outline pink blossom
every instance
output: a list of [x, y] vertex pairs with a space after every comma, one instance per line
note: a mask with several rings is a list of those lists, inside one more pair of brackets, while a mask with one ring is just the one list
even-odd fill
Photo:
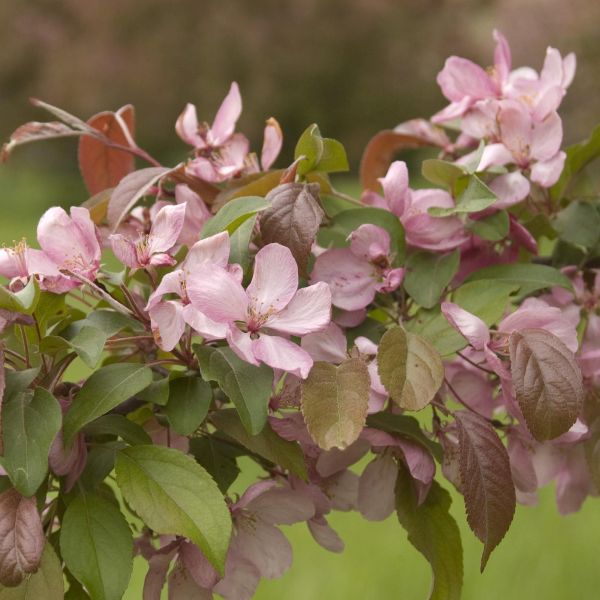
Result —
[[352, 311], [361, 309], [372, 302], [377, 292], [388, 293], [400, 287], [404, 274], [404, 269], [391, 267], [393, 259], [390, 250], [390, 237], [386, 229], [370, 224], [365, 224], [356, 229], [349, 237], [351, 247], [331, 249], [326, 251], [318, 256], [311, 275], [311, 282], [325, 282], [330, 286], [333, 304], [343, 309]]
[[175, 197], [177, 204], [185, 204], [185, 219], [177, 243], [190, 247], [199, 239], [201, 230], [205, 224], [212, 216], [210, 211], [200, 196], [184, 184], [175, 185]]
[[428, 210], [433, 207], [450, 208], [454, 206], [454, 201], [450, 194], [440, 189], [425, 189], [413, 190], [409, 189], [408, 173], [405, 162], [396, 161], [391, 164], [385, 177], [380, 179], [381, 185], [384, 193], [383, 197], [373, 192], [367, 192], [363, 197], [363, 202], [388, 210], [398, 216], [404, 228], [407, 243], [413, 247], [442, 252], [456, 248], [468, 240], [468, 236], [460, 219], [453, 217], [436, 217], [429, 214]]
[[281, 150], [283, 142], [283, 135], [279, 123], [272, 117], [267, 120], [264, 133], [263, 145], [261, 155], [261, 161], [262, 171], [268, 171], [277, 158]]
[[255, 365], [263, 362], [274, 368], [290, 372], [305, 379], [314, 362], [307, 352], [287, 338], [291, 335], [301, 336], [323, 329], [329, 324], [331, 317], [331, 293], [327, 284], [321, 282], [298, 290], [298, 268], [289, 248], [278, 244], [268, 244], [259, 251], [255, 257], [254, 274], [247, 290], [243, 288], [239, 277], [216, 265], [208, 264], [203, 266], [198, 276], [188, 281], [187, 290], [192, 305], [212, 320], [227, 325], [227, 342], [241, 359]]
[[136, 239], [132, 239], [122, 234], [112, 234], [109, 239], [115, 256], [125, 265], [133, 269], [143, 268], [154, 266], [174, 265], [176, 261], [170, 254], [176, 244], [184, 224], [186, 209], [186, 204], [168, 204], [159, 210], [153, 222], [149, 233], [140, 235]]
[[[221, 339], [226, 336], [227, 327], [210, 319], [190, 303], [187, 291], [189, 282], [197, 278], [204, 264], [213, 264], [230, 272], [241, 281], [242, 272], [238, 265], [228, 265], [230, 249], [230, 239], [227, 232], [223, 232], [195, 243], [190, 249], [180, 268], [166, 274], [154, 292], [150, 295], [146, 308], [150, 316], [152, 331], [159, 346], [164, 350], [170, 351], [178, 342], [184, 332], [186, 324], [207, 339]], [[163, 297], [169, 294], [178, 296], [179, 300], [174, 299], [164, 300]], [[201, 285], [201, 280], [197, 283]]]

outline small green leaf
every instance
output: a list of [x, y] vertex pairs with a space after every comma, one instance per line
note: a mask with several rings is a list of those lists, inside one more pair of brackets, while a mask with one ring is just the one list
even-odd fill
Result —
[[63, 600], [64, 596], [64, 588], [62, 567], [51, 544], [45, 543], [40, 565], [36, 572], [30, 575], [25, 579], [16, 587], [5, 587], [0, 584], [0, 600]]
[[143, 364], [125, 363], [117, 363], [103, 367], [91, 375], [78, 393], [75, 400], [64, 417], [63, 433], [66, 445], [70, 444], [76, 434], [83, 426], [109, 411], [138, 393], [152, 383], [152, 371]]
[[295, 150], [294, 155], [295, 161], [301, 157], [305, 157], [305, 159], [299, 163], [297, 170], [298, 175], [304, 175], [311, 171], [313, 171], [323, 156], [324, 148], [324, 143], [317, 124], [312, 124], [303, 132], [298, 141]]
[[259, 433], [266, 424], [268, 403], [272, 393], [273, 377], [273, 371], [266, 365], [254, 366], [240, 359], [230, 348], [195, 345], [194, 350], [197, 355], [202, 376], [205, 381], [216, 381], [222, 390], [234, 404], [246, 429], [251, 435]]
[[135, 445], [148, 444], [152, 443], [151, 438], [141, 426], [122, 415], [118, 414], [106, 414], [96, 419], [84, 427], [85, 434], [92, 437], [97, 436], [108, 435], [117, 436], [130, 445]]
[[399, 326], [394, 326], [385, 332], [380, 341], [378, 346], [377, 357], [377, 367], [379, 376], [383, 385], [391, 397], [397, 401], [401, 398], [406, 380], [406, 368], [408, 348], [407, 336], [403, 328]]
[[329, 138], [322, 138], [323, 148], [321, 157], [316, 166], [315, 170], [326, 173], [341, 172], [349, 170], [348, 160], [344, 146], [337, 140]]
[[246, 196], [233, 199], [225, 204], [212, 218], [207, 221], [202, 230], [201, 235], [203, 239], [224, 231], [228, 231], [230, 235], [247, 220], [257, 213], [269, 206], [269, 202], [262, 197], [254, 196]]
[[169, 377], [164, 377], [154, 381], [147, 387], [145, 389], [138, 393], [138, 398], [143, 402], [150, 402], [162, 406], [166, 406], [169, 398]]
[[424, 251], [420, 251], [410, 255], [406, 262], [406, 273], [404, 281], [404, 288], [417, 303], [425, 308], [431, 308], [438, 303], [443, 292], [449, 284], [458, 270], [460, 259], [460, 253], [458, 249], [450, 253], [444, 254], [437, 254]]
[[190, 452], [196, 459], [198, 463], [206, 469], [209, 474], [213, 477], [222, 493], [225, 494], [231, 485], [236, 479], [240, 472], [236, 460], [237, 452], [233, 451], [231, 445], [216, 440], [213, 435], [190, 439]]
[[468, 222], [467, 227], [470, 231], [482, 239], [488, 241], [495, 242], [503, 240], [509, 234], [509, 227], [510, 223], [507, 211], [502, 210], [484, 218], [477, 220], [472, 220]]
[[425, 159], [422, 164], [421, 170], [423, 177], [432, 183], [446, 188], [450, 191], [452, 191], [458, 179], [465, 176], [467, 173], [466, 169], [460, 165], [439, 159]]
[[43, 388], [36, 388], [35, 392], [28, 390], [18, 392], [5, 398], [2, 407], [2, 425], [4, 445], [4, 453], [2, 464], [15, 488], [23, 495], [27, 497], [33, 496], [46, 477], [48, 466], [48, 456], [50, 447], [61, 425], [61, 410], [58, 402], [53, 395]]
[[325, 450], [336, 448], [344, 449], [357, 440], [364, 426], [367, 413], [370, 388], [370, 379], [367, 367], [363, 360], [356, 358], [349, 358], [338, 366], [325, 362], [315, 362], [308, 376], [302, 383], [302, 413], [309, 432], [315, 443]]
[[169, 399], [164, 411], [172, 428], [176, 433], [186, 436], [191, 435], [206, 418], [212, 399], [212, 389], [209, 383], [196, 376], [184, 376], [169, 381]]
[[41, 340], [39, 348], [41, 352], [49, 354], [54, 354], [63, 350], [74, 350], [86, 365], [91, 368], [95, 368], [99, 362], [108, 336], [103, 331], [96, 327], [86, 325], [80, 328], [76, 334], [70, 339], [59, 336], [47, 336]]
[[226, 555], [232, 528], [230, 513], [222, 495], [213, 479], [193, 458], [174, 449], [154, 446], [134, 446], [118, 452], [116, 467], [117, 482], [125, 499], [150, 529], [160, 534], [168, 534], [185, 536], [198, 545], [219, 573], [223, 574]]
[[250, 265], [250, 251], [249, 247], [258, 215], [254, 214], [240, 225], [230, 236], [230, 251], [229, 262], [233, 264], [239, 264], [245, 273]]
[[60, 545], [61, 553], [69, 570], [85, 587], [95, 600], [119, 600], [127, 587], [133, 567], [133, 540], [131, 531], [123, 515], [114, 504], [98, 496], [90, 494], [83, 494], [78, 496], [68, 505], [61, 524], [60, 537]]
[[327, 228], [321, 228], [318, 237], [319, 244], [325, 247], [331, 246], [338, 247], [348, 246], [347, 237], [362, 224], [369, 223], [382, 227], [390, 234], [392, 251], [395, 256], [394, 265], [402, 265], [405, 254], [405, 240], [403, 228], [398, 218], [390, 212], [379, 208], [367, 207], [345, 210], [336, 214]]
[[433, 216], [442, 217], [465, 213], [479, 212], [487, 208], [495, 202], [497, 197], [492, 190], [475, 175], [469, 175], [467, 186], [458, 197], [455, 206], [450, 208], [432, 207], [427, 211]]
[[396, 504], [398, 519], [408, 535], [408, 540], [430, 563], [433, 576], [433, 583], [428, 600], [460, 600], [463, 580], [463, 553], [459, 529], [449, 510], [451, 503], [450, 495], [434, 480], [425, 501], [419, 506], [410, 475], [406, 467], [400, 464], [396, 487]]
[[293, 473], [302, 479], [307, 480], [307, 475], [303, 453], [297, 443], [285, 440], [278, 436], [268, 423], [258, 435], [249, 435], [243, 426], [235, 411], [231, 409], [217, 411], [211, 418], [216, 428], [252, 452], [274, 464], [279, 465]]
[[568, 243], [587, 248], [593, 248], [600, 240], [600, 213], [598, 209], [599, 204], [595, 206], [588, 201], [578, 200], [571, 203], [564, 209], [557, 214], [554, 223], [554, 227], [559, 234], [560, 239]]
[[38, 281], [33, 277], [31, 277], [25, 287], [20, 291], [13, 293], [3, 286], [0, 286], [0, 308], [8, 311], [26, 314], [30, 315], [34, 312], [40, 297], [40, 291]]

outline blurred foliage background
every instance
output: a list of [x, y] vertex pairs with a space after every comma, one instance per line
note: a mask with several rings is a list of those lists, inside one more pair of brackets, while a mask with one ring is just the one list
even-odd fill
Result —
[[[356, 169], [362, 148], [374, 132], [414, 117], [427, 117], [446, 104], [434, 80], [447, 55], [457, 54], [487, 65], [493, 60], [492, 28], [502, 29], [512, 44], [514, 65], [541, 68], [547, 44], [578, 55], [578, 73], [561, 108], [567, 144], [584, 137], [599, 120], [600, 4], [597, 0], [220, 0], [0, 0], [0, 137], [6, 139], [21, 122], [47, 117], [29, 105], [27, 98], [34, 95], [83, 117], [128, 103], [136, 105], [139, 143], [166, 164], [182, 160], [188, 150], [174, 133], [174, 122], [187, 101], [197, 103], [200, 118], [211, 120], [232, 79], [239, 81], [245, 105], [240, 127], [260, 149], [264, 119], [274, 115], [282, 124], [287, 141], [281, 164], [289, 162], [296, 139], [309, 122], [318, 122], [324, 134], [342, 140]], [[467, 528], [461, 499], [454, 495], [453, 512], [461, 527], [465, 549], [465, 599], [597, 599], [600, 582], [596, 546], [600, 528], [600, 514], [594, 501], [587, 501], [581, 513], [564, 518], [558, 516], [550, 488], [538, 508], [518, 508], [515, 523], [482, 576], [478, 571], [481, 546]], [[339, 514], [331, 520], [348, 545], [344, 555], [333, 555], [316, 546], [302, 525], [290, 529], [296, 559], [293, 568], [281, 581], [261, 583], [258, 600], [338, 600], [381, 600], [425, 597], [430, 574], [426, 562], [412, 549], [394, 517], [380, 524], [366, 523], [356, 514]], [[26, 236], [33, 240], [38, 217], [48, 206], [78, 204], [87, 197], [77, 172], [75, 141], [65, 140], [20, 148], [6, 165], [0, 165], [0, 243]], [[145, 568], [138, 560], [128, 599], [138, 599]]]

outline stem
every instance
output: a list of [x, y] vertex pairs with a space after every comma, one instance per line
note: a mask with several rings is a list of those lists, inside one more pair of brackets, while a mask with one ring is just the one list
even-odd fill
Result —
[[19, 353], [8, 348], [3, 348], [3, 352], [8, 355], [18, 359], [24, 363], [26, 363], [26, 360], [24, 356], [23, 356]]
[[329, 195], [344, 200], [353, 204], [359, 207], [364, 208], [365, 205], [360, 201], [344, 193], [332, 188]]
[[125, 314], [128, 316], [133, 316], [133, 312], [115, 299], [107, 292], [95, 283], [83, 276], [68, 270], [70, 276], [87, 285], [111, 305], [116, 310]]
[[23, 344], [24, 349], [25, 363], [28, 368], [30, 368], [31, 367], [29, 351], [29, 347], [28, 344], [25, 330], [23, 326], [24, 325], [19, 325], [19, 326], [21, 333]]
[[120, 150], [128, 153], [138, 157], [144, 160], [150, 164], [157, 167], [162, 167], [161, 163], [152, 157], [149, 153], [142, 149], [137, 146], [127, 146], [114, 142], [108, 138], [103, 138], [102, 141], [106, 146]]
[[459, 356], [467, 362], [471, 364], [473, 366], [488, 374], [496, 376], [495, 375], [497, 374], [493, 371], [488, 369], [473, 361], [459, 351], [457, 353], [458, 357]]

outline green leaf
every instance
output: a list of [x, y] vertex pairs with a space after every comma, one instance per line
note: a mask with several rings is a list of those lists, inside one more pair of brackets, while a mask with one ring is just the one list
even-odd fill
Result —
[[88, 314], [85, 319], [74, 323], [72, 327], [77, 327], [90, 326], [95, 327], [103, 331], [107, 337], [111, 337], [124, 329], [129, 329], [133, 331], [142, 331], [143, 327], [140, 322], [119, 312], [109, 309], [98, 309]]
[[554, 200], [560, 200], [565, 194], [574, 177], [589, 163], [600, 156], [600, 125], [595, 127], [588, 139], [571, 146], [566, 149], [566, 158], [563, 170], [557, 183], [550, 189], [551, 197]]
[[395, 255], [394, 265], [402, 265], [405, 254], [405, 241], [403, 228], [398, 218], [388, 211], [378, 208], [367, 207], [345, 210], [336, 214], [328, 227], [321, 229], [318, 235], [318, 243], [325, 247], [331, 246], [338, 247], [348, 246], [347, 237], [362, 224], [369, 223], [382, 227], [390, 234], [392, 251]]
[[230, 236], [230, 251], [229, 262], [233, 264], [239, 264], [245, 273], [250, 265], [250, 252], [249, 248], [252, 236], [258, 215], [254, 214], [240, 225]]
[[408, 349], [408, 345], [407, 336], [403, 328], [399, 326], [394, 326], [385, 332], [380, 341], [378, 346], [377, 357], [377, 365], [378, 373], [382, 383], [390, 396], [398, 402], [401, 398], [406, 380], [406, 368]]
[[364, 426], [367, 414], [370, 386], [370, 379], [367, 367], [364, 361], [358, 358], [349, 358], [338, 366], [325, 362], [315, 362], [308, 376], [302, 383], [301, 393], [302, 413], [310, 435], [317, 445], [325, 450], [336, 448], [344, 449], [357, 440]]
[[124, 516], [114, 504], [98, 496], [90, 494], [83, 494], [78, 496], [68, 505], [61, 524], [60, 537], [60, 547], [62, 556], [69, 570], [87, 589], [94, 600], [120, 600], [130, 580], [133, 564], [133, 540], [131, 531]]
[[166, 406], [169, 396], [169, 377], [164, 377], [154, 381], [137, 395], [142, 402], [150, 402], [162, 406]]
[[51, 354], [55, 354], [63, 350], [74, 350], [77, 354], [88, 367], [95, 368], [100, 360], [107, 337], [105, 333], [96, 327], [84, 326], [78, 332], [72, 339], [66, 339], [60, 336], [47, 336], [41, 340], [39, 347], [42, 353]]
[[470, 282], [482, 280], [493, 280], [494, 283], [501, 282], [515, 284], [520, 286], [521, 293], [531, 293], [538, 290], [556, 286], [571, 290], [572, 288], [570, 280], [563, 274], [555, 268], [545, 265], [526, 263], [514, 263], [516, 264], [495, 265], [478, 270], [469, 276], [466, 281]]
[[439, 159], [425, 159], [422, 164], [421, 170], [423, 177], [432, 183], [446, 188], [451, 192], [459, 178], [466, 176], [467, 172], [463, 166]]
[[249, 435], [243, 426], [235, 411], [231, 409], [217, 411], [211, 418], [217, 429], [233, 439], [253, 453], [265, 459], [290, 471], [302, 479], [307, 480], [307, 474], [303, 453], [297, 443], [285, 440], [278, 436], [268, 423], [258, 435]]
[[202, 230], [201, 237], [203, 239], [224, 231], [228, 231], [230, 235], [247, 220], [257, 213], [268, 207], [269, 203], [265, 198], [257, 196], [246, 196], [233, 199], [225, 204], [212, 218], [207, 221]]
[[14, 293], [10, 291], [4, 286], [0, 286], [0, 309], [4, 309], [13, 312], [22, 313], [30, 315], [34, 312], [40, 297], [40, 291], [38, 282], [34, 277], [30, 277], [29, 281], [23, 289]]
[[23, 391], [30, 386], [37, 376], [40, 370], [38, 366], [33, 368], [27, 369], [20, 371], [13, 371], [5, 370], [5, 381], [4, 398], [7, 399], [12, 395]]
[[564, 209], [557, 214], [553, 224], [556, 231], [558, 231], [560, 239], [568, 243], [587, 248], [593, 248], [600, 240], [600, 213], [597, 206], [582, 200], [578, 200], [571, 203]]
[[4, 446], [4, 454], [2, 464], [15, 488], [23, 495], [27, 497], [33, 496], [46, 477], [48, 468], [48, 456], [51, 445], [61, 425], [61, 409], [55, 397], [43, 388], [36, 388], [35, 392], [28, 390], [16, 393], [5, 399], [2, 406], [2, 423]]
[[467, 186], [458, 197], [455, 206], [450, 208], [432, 207], [427, 211], [433, 216], [442, 217], [465, 213], [471, 213], [481, 211], [493, 204], [497, 198], [493, 191], [475, 175], [469, 175]]
[[[462, 284], [452, 295], [452, 301], [482, 319], [490, 327], [499, 321], [506, 311], [511, 294], [519, 288], [518, 284], [492, 280], [481, 280]], [[419, 310], [414, 318], [406, 324], [406, 328], [427, 338], [443, 356], [448, 356], [462, 349], [467, 345], [467, 341], [448, 322], [442, 314], [439, 307], [429, 310]]]
[[467, 223], [468, 230], [484, 240], [495, 242], [503, 240], [508, 235], [510, 223], [508, 213], [503, 210], [478, 220], [472, 220]]
[[213, 477], [222, 493], [225, 494], [231, 485], [236, 479], [240, 472], [236, 460], [237, 452], [232, 451], [232, 446], [217, 440], [211, 435], [198, 438], [194, 438], [190, 439], [190, 452], [196, 459], [198, 463], [206, 469], [209, 474]]
[[96, 419], [84, 427], [86, 435], [93, 437], [96, 436], [109, 435], [121, 437], [127, 444], [134, 445], [151, 444], [152, 442], [150, 437], [142, 427], [120, 414], [107, 414]]
[[130, 398], [152, 383], [152, 371], [142, 364], [124, 363], [116, 363], [101, 368], [90, 376], [78, 393], [75, 400], [64, 417], [63, 433], [66, 445], [70, 444], [77, 432], [84, 426]]
[[230, 513], [222, 495], [213, 479], [193, 458], [174, 449], [154, 446], [134, 446], [119, 452], [117, 456], [116, 469], [117, 482], [125, 499], [150, 529], [160, 534], [169, 534], [185, 536], [198, 545], [219, 573], [223, 574], [225, 561], [232, 527]]
[[319, 128], [316, 124], [312, 124], [301, 135], [297, 143], [294, 154], [294, 159], [297, 160], [302, 156], [306, 158], [298, 164], [297, 172], [300, 176], [314, 170], [324, 153], [324, 143]]
[[404, 281], [404, 288], [417, 303], [425, 308], [431, 308], [437, 304], [443, 292], [458, 270], [460, 261], [460, 253], [458, 249], [450, 253], [444, 254], [437, 254], [424, 251], [420, 251], [410, 255], [406, 262], [406, 273]]
[[268, 411], [268, 403], [272, 394], [273, 372], [267, 365], [254, 366], [242, 360], [228, 347], [214, 347], [195, 345], [194, 350], [197, 356], [202, 376], [205, 381], [216, 381], [222, 390], [234, 404], [246, 429], [251, 435], [259, 433], [265, 425]]
[[430, 563], [433, 576], [433, 584], [429, 596], [429, 600], [460, 600], [463, 580], [463, 553], [459, 529], [449, 510], [451, 503], [450, 495], [434, 480], [425, 501], [418, 507], [417, 497], [413, 489], [412, 479], [406, 467], [400, 464], [396, 488], [396, 504], [398, 519], [408, 535], [408, 540]]
[[25, 579], [16, 587], [5, 587], [0, 584], [0, 600], [63, 600], [64, 594], [63, 574], [61, 565], [51, 544], [47, 542], [44, 547], [40, 565], [36, 572], [30, 575]]
[[349, 166], [345, 149], [342, 143], [334, 139], [328, 138], [322, 138], [323, 148], [321, 157], [316, 166], [315, 170], [326, 173], [349, 171]]
[[209, 383], [196, 376], [184, 376], [169, 381], [169, 399], [164, 411], [172, 428], [177, 433], [184, 436], [190, 436], [206, 418], [212, 399], [212, 389]]

